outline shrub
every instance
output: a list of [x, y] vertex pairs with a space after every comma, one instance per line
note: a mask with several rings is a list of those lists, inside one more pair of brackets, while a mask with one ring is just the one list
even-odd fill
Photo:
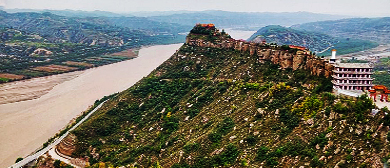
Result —
[[346, 161], [352, 161], [353, 159], [352, 155], [350, 154], [349, 153], [346, 157]]
[[343, 103], [339, 102], [337, 103], [333, 106], [333, 111], [338, 112], [336, 113], [344, 114], [348, 112], [348, 108], [345, 106], [341, 104]]
[[257, 137], [256, 137], [252, 135], [248, 136], [245, 140], [249, 145], [254, 146], [255, 145], [257, 141]]
[[175, 131], [179, 128], [179, 120], [175, 117], [165, 117], [164, 119], [164, 123], [162, 125], [163, 129], [164, 127], [164, 132], [168, 134], [169, 134]]
[[226, 134], [232, 130], [234, 128], [235, 124], [233, 120], [229, 117], [226, 117], [223, 121], [218, 127], [217, 132], [221, 133], [222, 134]]
[[314, 116], [321, 110], [323, 106], [323, 102], [319, 99], [318, 99], [316, 95], [312, 95], [312, 96], [306, 98], [298, 107], [294, 109], [294, 114], [296, 114], [300, 116], [303, 116], [305, 119], [310, 118]]
[[279, 120], [282, 122], [288, 127], [289, 131], [290, 131], [299, 125], [300, 119], [300, 118], [289, 111], [285, 108], [283, 108], [279, 110], [280, 116]]
[[21, 157], [20, 157], [16, 159], [15, 163], [19, 162], [20, 161], [24, 159]]
[[242, 159], [241, 161], [241, 165], [245, 167], [249, 166], [248, 165], [248, 161], [246, 159]]
[[316, 156], [311, 160], [310, 165], [312, 167], [323, 167], [324, 165], [324, 163], [323, 162], [319, 160], [317, 156]]
[[221, 141], [222, 137], [222, 135], [221, 134], [217, 132], [212, 132], [214, 133], [210, 133], [208, 136], [208, 138], [211, 142], [215, 143], [219, 143]]
[[322, 94], [322, 97], [324, 100], [325, 101], [329, 104], [333, 104], [333, 103], [336, 98], [334, 94], [333, 96], [333, 94], [329, 92], [326, 92]]
[[183, 147], [184, 151], [184, 152], [189, 153], [198, 151], [200, 147], [200, 144], [196, 143], [190, 143], [192, 144], [188, 144]]
[[224, 165], [233, 164], [237, 158], [239, 154], [239, 151], [235, 145], [231, 144], [229, 144], [226, 148], [221, 154], [216, 156], [213, 160], [217, 160], [221, 163], [216, 162], [219, 164], [217, 165]]
[[276, 157], [270, 157], [272, 158], [268, 158], [266, 161], [266, 165], [271, 166], [269, 167], [274, 167], [278, 165], [278, 162]]
[[258, 149], [257, 153], [256, 158], [257, 161], [261, 161], [261, 162], [267, 159], [267, 155], [270, 150], [268, 150], [270, 149], [264, 146], [262, 146]]
[[172, 165], [171, 168], [191, 168], [191, 166], [186, 163], [182, 163], [180, 164], [176, 163]]
[[327, 138], [324, 136], [326, 136], [325, 133], [322, 133], [320, 134], [313, 139], [310, 143], [310, 146], [314, 147], [318, 144], [320, 147], [324, 147], [327, 143]]
[[325, 110], [325, 115], [328, 116], [329, 116], [331, 112], [331, 108], [330, 107], [326, 107]]

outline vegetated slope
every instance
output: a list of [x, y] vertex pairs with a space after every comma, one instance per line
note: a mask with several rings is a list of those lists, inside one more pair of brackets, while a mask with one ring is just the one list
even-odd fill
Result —
[[[76, 137], [76, 149], [73, 153], [74, 157], [88, 157], [92, 167], [104, 165], [108, 166], [163, 167], [245, 167], [249, 165], [253, 167], [266, 166], [264, 167], [317, 166], [333, 167], [337, 165], [350, 167], [365, 166], [381, 166], [381, 159], [388, 159], [387, 125], [389, 125], [389, 115], [383, 118], [385, 109], [374, 117], [369, 116], [372, 107], [372, 101], [365, 97], [354, 99], [336, 97], [328, 92], [333, 88], [329, 78], [312, 76], [304, 70], [281, 70], [278, 66], [268, 62], [260, 63], [257, 57], [249, 55], [249, 52], [242, 52], [231, 49], [222, 49], [191, 46], [184, 44], [179, 51], [150, 74], [135, 85], [109, 101], [86, 122], [73, 132]], [[218, 36], [189, 34], [204, 39], [212, 39]]]
[[288, 28], [277, 25], [270, 25], [272, 26], [267, 26], [260, 29], [247, 40], [249, 41], [260, 42], [265, 39], [269, 43], [276, 43], [279, 45], [294, 45], [303, 46], [309, 49], [314, 52], [320, 52], [327, 49], [331, 47], [339, 41], [337, 39], [328, 35], [320, 33], [305, 31], [301, 31]]
[[373, 82], [374, 84], [383, 85], [388, 86], [386, 87], [390, 88], [390, 70], [389, 72], [390, 66], [390, 57], [386, 57], [388, 58], [382, 58], [375, 63], [374, 66], [374, 72], [373, 76], [374, 80]]
[[360, 51], [378, 46], [376, 43], [364, 40], [354, 39], [346, 39], [334, 37], [326, 34], [311, 31], [307, 30], [297, 30], [290, 28], [283, 27], [278, 25], [270, 25], [272, 26], [267, 26], [260, 29], [247, 40], [249, 41], [260, 42], [265, 39], [269, 43], [276, 43], [279, 45], [294, 45], [303, 46], [310, 49], [311, 51], [315, 52], [319, 55], [329, 56], [332, 48], [337, 49], [339, 54], [345, 54]]
[[[134, 43], [138, 44], [149, 43], [162, 43], [164, 40], [169, 41], [177, 37], [177, 34], [172, 34], [166, 35], [157, 34], [146, 26], [141, 27], [139, 26], [133, 29], [128, 26], [119, 27], [112, 23], [108, 19], [98, 17], [80, 18], [67, 17], [56, 15], [49, 13], [8, 13], [1, 11], [0, 14], [0, 25], [6, 27], [11, 27], [30, 34], [36, 34], [41, 36], [51, 42], [60, 43], [80, 43], [90, 45], [120, 46]], [[147, 20], [143, 21], [147, 23]], [[155, 23], [157, 22], [151, 21], [149, 21]], [[166, 31], [166, 26], [164, 31]]]
[[210, 11], [205, 11], [190, 13], [184, 13], [168, 15], [146, 17], [149, 19], [162, 22], [175, 23], [183, 25], [187, 25], [192, 26], [197, 23], [213, 23], [219, 27], [238, 28], [243, 28], [255, 30], [259, 28], [264, 26], [276, 24], [280, 25], [289, 26], [296, 24], [311, 22], [315, 21], [330, 20], [345, 18], [344, 16], [334, 15], [321, 14], [305, 12], [300, 12], [272, 13], [266, 12], [262, 13], [250, 12], [234, 12], [222, 11], [208, 10]]
[[[169, 44], [173, 43], [184, 42], [185, 35], [177, 34], [183, 31], [183, 27], [179, 25], [151, 21], [144, 18], [134, 17], [113, 18], [99, 17], [75, 18], [55, 15], [50, 13], [8, 13], [0, 11], [0, 74], [4, 73], [22, 75], [23, 79], [33, 77], [50, 75], [102, 65], [108, 64], [134, 58], [134, 56], [112, 56], [110, 54], [128, 49], [134, 49], [142, 46], [154, 44]], [[15, 80], [13, 79], [7, 79], [0, 82]]]
[[168, 34], [173, 35], [177, 35], [177, 33], [181, 33], [186, 32], [192, 27], [188, 26], [184, 26], [176, 23], [170, 23], [154, 21], [144, 17], [107, 17], [105, 18], [101, 18], [107, 20], [108, 20], [111, 25], [113, 25], [121, 27], [128, 27], [126, 28], [145, 30], [149, 31], [155, 34], [163, 34], [167, 35]]
[[330, 21], [322, 21], [318, 22], [306, 23], [298, 25], [293, 25], [292, 28], [296, 29], [300, 29], [304, 30], [321, 32], [330, 35], [338, 37], [347, 38], [361, 39], [368, 40], [380, 43], [390, 43], [390, 17], [384, 17], [382, 18], [360, 18], [346, 19]]
[[[140, 44], [128, 44], [123, 46], [89, 45], [74, 43], [53, 43], [45, 38], [35, 34], [31, 34], [12, 28], [2, 27], [4, 28], [0, 28], [0, 74], [4, 73], [22, 75], [22, 79], [55, 74], [77, 70], [81, 70], [95, 66], [98, 66], [113, 63], [134, 58], [135, 55], [121, 56], [114, 56], [109, 54], [132, 48], [139, 47]], [[1, 83], [5, 81], [11, 81], [15, 80], [11, 78], [0, 82]]]

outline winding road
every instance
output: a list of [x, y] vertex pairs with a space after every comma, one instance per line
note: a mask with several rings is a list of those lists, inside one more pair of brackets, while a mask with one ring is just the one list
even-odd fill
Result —
[[48, 146], [43, 149], [39, 151], [34, 154], [28, 156], [22, 160], [9, 167], [10, 168], [20, 168], [36, 160], [42, 155], [44, 154], [57, 145], [68, 135], [70, 131], [74, 130], [76, 128], [87, 119], [103, 105], [107, 100], [101, 103], [96, 107], [87, 115], [75, 125], [64, 134], [60, 137], [56, 139], [53, 143], [49, 144]]

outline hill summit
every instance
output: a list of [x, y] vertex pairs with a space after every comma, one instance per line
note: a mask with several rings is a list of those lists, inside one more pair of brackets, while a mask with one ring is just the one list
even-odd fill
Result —
[[[384, 109], [375, 115], [371, 115], [372, 101], [365, 96], [354, 99], [334, 96], [331, 92], [332, 84], [326, 76], [326, 68], [318, 69], [310, 64], [315, 60], [321, 61], [307, 51], [266, 44], [254, 44], [232, 39], [225, 31], [221, 32], [210, 24], [194, 26], [187, 38], [187, 42], [170, 58], [157, 68], [149, 75], [127, 90], [116, 95], [105, 103], [91, 118], [72, 132], [71, 140], [67, 141], [66, 146], [73, 146], [67, 154], [86, 161], [93, 167], [172, 167], [176, 168], [227, 167], [348, 167], [383, 167], [383, 163], [389, 159], [388, 131], [390, 123], [390, 116], [385, 114], [388, 110]], [[302, 61], [296, 64], [283, 60], [275, 61], [285, 57], [303, 57]], [[251, 48], [256, 48], [257, 55]]]

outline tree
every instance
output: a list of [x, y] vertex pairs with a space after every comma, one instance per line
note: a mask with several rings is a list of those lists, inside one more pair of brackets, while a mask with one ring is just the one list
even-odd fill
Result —
[[20, 157], [16, 159], [15, 163], [19, 162], [20, 161], [24, 159], [21, 157]]

